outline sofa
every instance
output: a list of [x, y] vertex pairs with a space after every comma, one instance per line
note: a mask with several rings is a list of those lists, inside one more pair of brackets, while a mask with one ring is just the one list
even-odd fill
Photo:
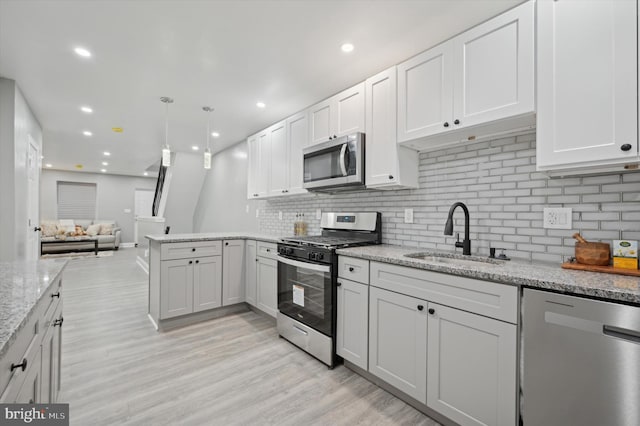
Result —
[[[89, 251], [94, 250], [95, 246], [94, 241], [87, 241], [86, 244], [76, 243], [71, 244], [65, 242], [66, 238], [81, 237], [94, 237], [98, 239], [98, 250], [118, 250], [121, 238], [121, 230], [117, 225], [116, 221], [112, 220], [46, 220], [41, 222], [41, 241], [48, 242], [42, 245], [42, 254], [57, 253], [73, 251]], [[60, 241], [55, 243], [48, 243], [51, 241]]]

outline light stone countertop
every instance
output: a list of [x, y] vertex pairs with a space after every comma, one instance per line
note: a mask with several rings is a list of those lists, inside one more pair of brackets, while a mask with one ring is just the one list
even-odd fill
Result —
[[194, 242], [201, 241], [211, 241], [227, 239], [248, 239], [276, 243], [280, 242], [282, 238], [286, 238], [287, 237], [272, 234], [268, 234], [247, 232], [217, 232], [215, 233], [195, 233], [173, 234], [159, 234], [147, 235], [144, 237], [151, 241], [162, 243]]
[[6, 353], [22, 327], [27, 323], [41, 297], [45, 294], [50, 285], [59, 277], [67, 263], [67, 259], [48, 259], [30, 262], [0, 262], [0, 359]]
[[520, 261], [516, 259], [509, 261], [501, 261], [499, 265], [485, 264], [479, 262], [475, 265], [463, 265], [447, 264], [434, 261], [411, 258], [404, 255], [415, 253], [426, 253], [457, 257], [462, 257], [451, 252], [387, 245], [366, 246], [341, 249], [337, 250], [337, 254], [353, 257], [456, 275], [507, 284], [525, 286], [605, 299], [636, 304], [640, 304], [640, 278], [620, 275], [562, 269], [559, 264], [539, 263]]

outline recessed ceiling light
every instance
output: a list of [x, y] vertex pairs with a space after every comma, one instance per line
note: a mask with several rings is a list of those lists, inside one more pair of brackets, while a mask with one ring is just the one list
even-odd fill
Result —
[[256, 106], [259, 108], [265, 108], [266, 106], [267, 105], [263, 102], [260, 101], [256, 103]]
[[217, 138], [221, 135], [217, 132], [212, 132], [211, 135], [212, 137]]
[[148, 176], [148, 172], [144, 172], [143, 174], [144, 176]]
[[108, 162], [104, 161], [102, 163], [103, 166], [107, 166], [110, 164]]
[[111, 154], [110, 152], [106, 151], [102, 153], [104, 154], [102, 155], [106, 156], [110, 156]]
[[354, 45], [350, 43], [345, 43], [341, 46], [341, 50], [346, 53], [349, 53], [353, 51], [354, 49]]
[[52, 167], [52, 164], [51, 163], [47, 163], [46, 165], [45, 163], [45, 167], [50, 168]]
[[92, 136], [92, 132], [90, 131], [83, 131], [83, 135], [88, 136]]
[[108, 171], [105, 169], [101, 169], [101, 172], [105, 173]]
[[83, 106], [80, 108], [82, 112], [87, 113], [88, 113], [88, 114], [93, 112], [93, 109], [91, 107], [85, 106]]
[[76, 47], [74, 50], [75, 53], [80, 56], [85, 57], [91, 57], [92, 55], [90, 51], [84, 48], [80, 47]]
[[199, 150], [199, 147], [197, 146], [192, 146], [192, 150], [197, 151]]

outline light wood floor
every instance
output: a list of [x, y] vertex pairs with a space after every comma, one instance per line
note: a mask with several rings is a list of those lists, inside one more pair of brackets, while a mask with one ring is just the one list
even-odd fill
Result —
[[69, 402], [71, 425], [119, 424], [132, 425], [255, 425], [278, 424], [301, 425], [405, 424], [438, 425], [434, 421], [398, 399], [342, 366], [329, 370], [321, 363], [277, 336], [275, 328], [269, 321], [252, 312], [238, 314], [163, 333], [156, 332], [147, 318], [147, 276], [135, 262], [135, 249], [122, 249], [112, 257], [75, 259], [70, 262], [64, 274], [64, 319], [62, 361], [62, 391], [59, 402]]

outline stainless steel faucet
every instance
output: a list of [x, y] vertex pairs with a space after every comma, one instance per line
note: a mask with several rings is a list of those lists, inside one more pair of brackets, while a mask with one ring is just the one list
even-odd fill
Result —
[[461, 207], [464, 213], [465, 217], [465, 236], [463, 242], [457, 241], [455, 243], [455, 247], [463, 247], [463, 255], [471, 255], [471, 247], [469, 235], [469, 213], [468, 209], [464, 203], [460, 202], [455, 202], [451, 207], [449, 211], [447, 220], [445, 226], [444, 235], [453, 235], [453, 213], [457, 207]]

